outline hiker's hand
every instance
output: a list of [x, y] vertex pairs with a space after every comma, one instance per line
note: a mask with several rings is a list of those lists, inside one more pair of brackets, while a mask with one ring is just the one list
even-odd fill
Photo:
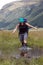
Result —
[[15, 32], [15, 30], [13, 30], [12, 33], [13, 35]]
[[37, 27], [34, 27], [34, 29], [37, 29]]
[[12, 31], [13, 34], [14, 32], [15, 34], [16, 28]]
[[12, 31], [12, 34], [14, 34], [14, 31]]

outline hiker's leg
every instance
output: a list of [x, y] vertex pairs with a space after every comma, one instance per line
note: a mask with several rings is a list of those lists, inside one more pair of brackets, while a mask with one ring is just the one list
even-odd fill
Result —
[[26, 33], [22, 34], [19, 35], [21, 43], [22, 43], [22, 46], [27, 46], [27, 42], [28, 34]]
[[27, 42], [28, 34], [26, 32], [24, 35], [24, 45], [27, 46]]
[[24, 43], [24, 35], [21, 34], [19, 35], [20, 41], [22, 44], [23, 47]]
[[24, 40], [24, 45], [28, 46], [27, 45], [27, 40]]

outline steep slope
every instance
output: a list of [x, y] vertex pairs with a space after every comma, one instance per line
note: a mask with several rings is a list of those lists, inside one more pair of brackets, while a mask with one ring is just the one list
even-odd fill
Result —
[[23, 17], [27, 18], [28, 21], [31, 21], [29, 23], [35, 26], [42, 27], [43, 27], [43, 3], [41, 2], [31, 2], [33, 3], [27, 2], [27, 3], [23, 1], [24, 2], [13, 2], [4, 6], [3, 7], [1, 11], [0, 12], [0, 28], [3, 29], [13, 29], [19, 21], [18, 19], [21, 17]]

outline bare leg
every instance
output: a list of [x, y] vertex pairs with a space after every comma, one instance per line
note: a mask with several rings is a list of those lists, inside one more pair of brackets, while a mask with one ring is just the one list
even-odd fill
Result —
[[27, 40], [24, 40], [24, 45], [27, 46]]

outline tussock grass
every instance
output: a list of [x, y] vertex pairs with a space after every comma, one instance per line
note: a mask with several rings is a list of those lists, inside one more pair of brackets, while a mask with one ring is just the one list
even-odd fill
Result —
[[30, 46], [37, 46], [43, 48], [43, 31], [31, 31], [33, 32], [29, 32], [29, 35], [28, 42]]

